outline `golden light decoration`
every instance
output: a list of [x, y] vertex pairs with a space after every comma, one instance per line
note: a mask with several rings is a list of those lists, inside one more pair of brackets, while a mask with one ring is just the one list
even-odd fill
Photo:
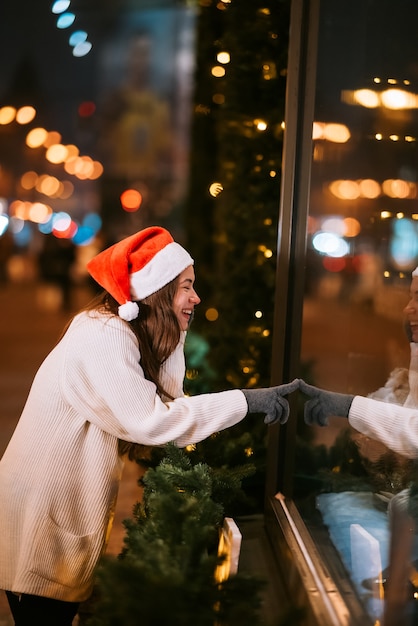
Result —
[[137, 211], [140, 207], [142, 203], [142, 196], [138, 190], [134, 189], [127, 189], [121, 194], [120, 199], [122, 207], [125, 211], [129, 212], [133, 212]]
[[347, 126], [343, 124], [333, 123], [328, 123], [315, 121], [313, 124], [312, 135], [313, 140], [323, 140], [335, 143], [345, 143], [351, 138], [351, 134]]
[[224, 95], [219, 93], [215, 93], [212, 97], [212, 101], [216, 104], [221, 105], [225, 103], [225, 97]]
[[217, 78], [220, 78], [225, 76], [226, 72], [225, 68], [221, 66], [217, 65], [217, 66], [212, 67], [211, 72], [212, 75]]
[[338, 198], [346, 200], [352, 200], [356, 199], [360, 196], [360, 192], [358, 184], [354, 181], [350, 180], [334, 180], [329, 186], [331, 193]]
[[373, 199], [378, 198], [381, 193], [381, 188], [380, 184], [376, 181], [372, 179], [364, 179], [359, 182], [359, 186], [361, 195], [366, 198]]
[[14, 107], [10, 106], [5, 106], [1, 108], [0, 109], [0, 125], [6, 125], [12, 122], [15, 118], [16, 114], [16, 110]]
[[[393, 110], [405, 110], [418, 108], [418, 95], [405, 90], [397, 88], [390, 88], [383, 91], [376, 91], [371, 89], [347, 90], [343, 90], [341, 96], [343, 102], [352, 105], [359, 105], [368, 108], [376, 108], [381, 107]], [[390, 84], [397, 84], [396, 79], [390, 79], [386, 82]]]
[[259, 131], [264, 132], [267, 128], [267, 123], [265, 120], [259, 119], [255, 119], [254, 122], [254, 124]]
[[46, 223], [49, 219], [53, 212], [51, 207], [43, 203], [39, 202], [35, 202], [30, 206], [28, 214], [30, 220], [35, 223]]
[[60, 133], [56, 131], [51, 131], [49, 132], [48, 132], [45, 140], [43, 144], [45, 148], [49, 148], [51, 146], [55, 144], [59, 144], [60, 143], [62, 138]]
[[217, 320], [219, 316], [219, 313], [217, 309], [213, 307], [211, 307], [207, 309], [205, 313], [205, 316], [208, 321], [213, 322]]
[[361, 230], [361, 226], [359, 221], [354, 218], [348, 217], [343, 219], [344, 231], [344, 236], [348, 238], [352, 238], [358, 236]]
[[35, 148], [39, 147], [43, 145], [47, 139], [48, 133], [46, 129], [41, 127], [32, 129], [27, 135], [26, 138], [26, 145], [31, 148]]
[[41, 193], [50, 197], [56, 194], [59, 189], [60, 184], [57, 178], [53, 176], [47, 175], [43, 175], [38, 178], [36, 183], [36, 187], [37, 191]]
[[21, 176], [20, 183], [21, 187], [26, 190], [29, 190], [34, 188], [36, 184], [38, 177], [37, 173], [34, 171], [27, 171]]
[[224, 51], [217, 53], [217, 61], [222, 64], [228, 64], [230, 61], [230, 55], [228, 52]]
[[45, 157], [50, 163], [57, 164], [64, 162], [68, 157], [68, 151], [66, 147], [62, 144], [53, 144], [47, 148]]
[[221, 183], [219, 182], [214, 182], [210, 185], [209, 190], [209, 192], [211, 196], [216, 197], [223, 191], [223, 187]]
[[16, 116], [16, 122], [22, 125], [28, 124], [28, 123], [32, 122], [36, 115], [36, 109], [32, 106], [23, 106], [17, 111]]

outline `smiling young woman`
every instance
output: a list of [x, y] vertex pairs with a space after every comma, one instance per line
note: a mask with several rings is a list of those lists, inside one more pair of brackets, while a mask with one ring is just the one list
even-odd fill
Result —
[[283, 396], [297, 389], [298, 381], [267, 389], [237, 389], [186, 397], [183, 391], [185, 371], [184, 343], [193, 312], [200, 299], [194, 288], [194, 261], [163, 227], [150, 227], [126, 238], [101, 252], [88, 263], [87, 270], [105, 291], [73, 318], [59, 341], [39, 368], [17, 427], [0, 462], [0, 589], [6, 590], [15, 622], [21, 626], [37, 624], [70, 626], [79, 604], [90, 596], [97, 564], [106, 547], [125, 456], [136, 445], [159, 446], [172, 442], [181, 447], [198, 442], [216, 432], [237, 424], [250, 412], [263, 413], [267, 424], [287, 420], [290, 406]]

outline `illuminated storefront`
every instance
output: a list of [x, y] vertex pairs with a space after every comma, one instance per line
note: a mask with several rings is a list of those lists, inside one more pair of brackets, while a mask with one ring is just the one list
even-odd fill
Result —
[[[412, 270], [417, 266], [418, 224], [417, 220], [418, 60], [415, 32], [417, 8], [413, 2], [321, 2], [293, 1], [292, 6], [291, 35], [286, 111], [286, 128], [279, 236], [276, 320], [273, 380], [289, 380], [299, 376], [324, 389], [404, 403], [408, 391], [409, 343], [403, 328], [403, 310], [408, 301]], [[393, 567], [403, 565], [390, 558], [392, 538], [395, 554], [401, 555], [402, 534], [391, 538], [388, 520], [388, 506], [393, 496], [408, 486], [413, 478], [413, 462], [391, 452], [380, 444], [357, 433], [341, 418], [332, 418], [327, 428], [305, 426], [300, 398], [293, 403], [294, 421], [270, 436], [267, 511], [269, 531], [282, 563], [289, 567], [287, 579], [297, 601], [309, 607], [315, 624], [393, 624], [390, 614], [384, 615]], [[407, 577], [397, 598], [397, 619], [407, 624], [416, 614], [416, 589], [414, 580], [414, 542], [412, 537]]]

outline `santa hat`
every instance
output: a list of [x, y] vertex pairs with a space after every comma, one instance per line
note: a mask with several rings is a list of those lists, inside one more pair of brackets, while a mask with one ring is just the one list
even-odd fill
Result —
[[417, 277], [418, 275], [418, 267], [416, 267], [412, 272], [412, 277]]
[[194, 263], [193, 259], [185, 249], [174, 241], [170, 233], [162, 227], [149, 227], [126, 238], [99, 253], [88, 262], [87, 269], [91, 276], [107, 291], [111, 294], [120, 305], [118, 311], [120, 317], [126, 321], [130, 321], [138, 317], [140, 307], [132, 300], [141, 300], [162, 288], [174, 279], [185, 269]]

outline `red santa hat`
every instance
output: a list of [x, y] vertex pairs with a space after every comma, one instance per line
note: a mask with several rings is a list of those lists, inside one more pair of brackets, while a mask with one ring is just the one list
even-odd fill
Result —
[[135, 300], [141, 300], [162, 288], [178, 276], [184, 269], [194, 264], [194, 260], [184, 248], [174, 241], [170, 233], [162, 227], [149, 227], [126, 238], [106, 249], [91, 259], [87, 265], [87, 270], [97, 283], [110, 293], [120, 305], [118, 311], [120, 317], [126, 321], [130, 321], [138, 317], [139, 308]]

